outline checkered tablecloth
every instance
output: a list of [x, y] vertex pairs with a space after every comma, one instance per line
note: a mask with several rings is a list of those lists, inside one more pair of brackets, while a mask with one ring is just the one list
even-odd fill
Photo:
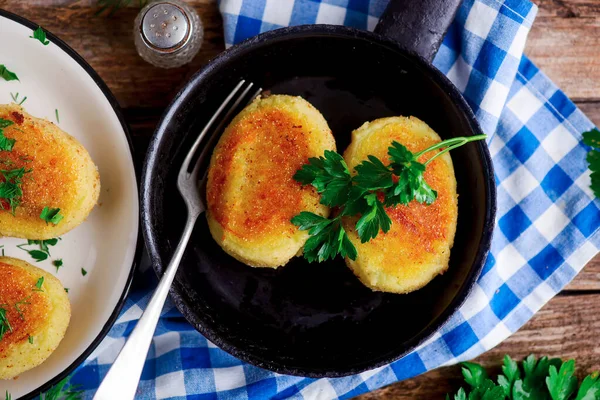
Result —
[[[495, 166], [498, 191], [498, 220], [490, 255], [477, 285], [465, 304], [438, 333], [416, 351], [393, 364], [351, 377], [319, 380], [279, 375], [243, 363], [214, 346], [193, 329], [169, 303], [159, 324], [140, 383], [139, 399], [325, 399], [348, 398], [441, 366], [472, 358], [493, 347], [517, 330], [572, 279], [598, 250], [600, 213], [589, 187], [590, 180], [585, 161], [586, 148], [580, 144], [582, 133], [593, 125], [560, 90], [523, 55], [523, 48], [538, 8], [525, 0], [465, 0], [434, 62], [462, 91], [490, 139], [489, 145]], [[224, 19], [226, 43], [230, 45], [267, 30], [289, 25], [312, 23], [344, 24], [364, 29], [373, 29], [388, 0], [221, 0], [220, 6]], [[139, 274], [121, 317], [104, 342], [74, 375], [73, 382], [85, 387], [87, 398], [91, 397], [146, 305], [155, 280], [150, 270]]]

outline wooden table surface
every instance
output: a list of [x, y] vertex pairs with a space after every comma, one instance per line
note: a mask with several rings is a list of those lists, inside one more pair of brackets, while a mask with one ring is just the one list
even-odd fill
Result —
[[[136, 157], [138, 164], [143, 158], [143, 151], [163, 110], [183, 83], [201, 66], [223, 50], [222, 22], [215, 0], [188, 0], [198, 11], [205, 25], [206, 37], [200, 54], [189, 66], [167, 71], [152, 67], [137, 56], [132, 39], [132, 28], [137, 9], [132, 7], [121, 10], [109, 18], [95, 17], [95, 0], [0, 0], [0, 8], [19, 14], [41, 25], [57, 35], [82, 55], [101, 76], [116, 96], [131, 127], [138, 153]], [[528, 40], [526, 53], [596, 124], [600, 124], [600, 0], [533, 0], [539, 5], [539, 12]], [[600, 256], [593, 259], [564, 291], [554, 298], [519, 331], [496, 348], [475, 360], [494, 368], [506, 352], [519, 359], [531, 353], [577, 359], [580, 373], [600, 369], [600, 349], [597, 338], [600, 333], [600, 314], [596, 308], [600, 303]], [[459, 367], [449, 367], [433, 371], [413, 379], [391, 385], [360, 397], [361, 400], [408, 399], [442, 399], [446, 393], [457, 389], [462, 381]]]

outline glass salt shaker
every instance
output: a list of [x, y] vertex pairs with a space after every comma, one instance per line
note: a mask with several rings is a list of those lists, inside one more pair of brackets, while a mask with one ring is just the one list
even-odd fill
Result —
[[202, 23], [196, 11], [184, 2], [179, 0], [160, 0], [152, 2], [144, 7], [136, 17], [134, 29], [134, 39], [137, 50], [141, 57], [148, 62], [158, 67], [165, 68], [173, 68], [189, 63], [198, 52], [202, 43], [204, 31]]

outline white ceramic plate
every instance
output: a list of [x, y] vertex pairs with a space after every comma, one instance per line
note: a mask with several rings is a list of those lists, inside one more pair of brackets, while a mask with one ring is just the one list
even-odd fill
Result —
[[[79, 140], [89, 152], [99, 169], [102, 189], [98, 205], [84, 223], [62, 237], [56, 246], [50, 248], [52, 258], [42, 262], [36, 262], [25, 252], [15, 246], [27, 242], [21, 239], [0, 238], [0, 242], [7, 256], [20, 258], [53, 273], [68, 288], [72, 309], [71, 322], [65, 337], [58, 348], [46, 362], [12, 381], [0, 381], [0, 397], [7, 389], [14, 398], [31, 397], [45, 390], [66, 375], [89, 355], [107, 333], [121, 307], [130, 283], [138, 245], [138, 218], [139, 206], [137, 184], [127, 131], [115, 99], [94, 71], [71, 48], [49, 34], [50, 45], [45, 46], [30, 37], [35, 24], [0, 10], [0, 63], [18, 75], [20, 82], [0, 80], [0, 104], [12, 102], [11, 94], [19, 93], [19, 101], [27, 95], [23, 106], [29, 114], [56, 122], [56, 109], [60, 120], [59, 127]], [[64, 265], [57, 273], [50, 260], [63, 259]], [[87, 276], [82, 275], [81, 268], [87, 270]]]

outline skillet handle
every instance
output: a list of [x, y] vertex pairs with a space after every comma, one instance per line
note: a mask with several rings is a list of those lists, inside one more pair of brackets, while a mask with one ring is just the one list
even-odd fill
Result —
[[441, 44], [444, 36], [453, 20], [462, 0], [390, 0], [388, 5], [375, 29], [376, 33], [394, 40], [407, 50], [415, 52], [431, 63]]

